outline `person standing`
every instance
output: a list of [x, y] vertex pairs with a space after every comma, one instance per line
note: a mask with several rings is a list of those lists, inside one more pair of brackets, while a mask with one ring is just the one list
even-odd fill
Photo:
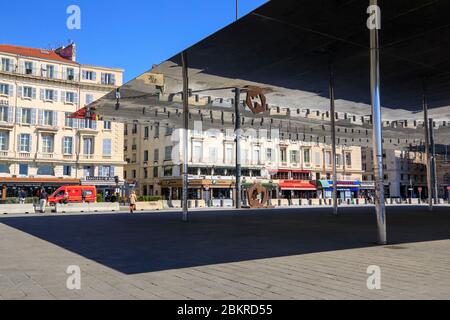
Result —
[[82, 192], [82, 202], [85, 203], [86, 201], [87, 193], [85, 189], [83, 187]]
[[24, 189], [21, 189], [19, 193], [19, 203], [21, 204], [25, 204], [27, 195]]
[[134, 213], [134, 210], [136, 210], [136, 205], [137, 199], [136, 192], [133, 190], [131, 193], [130, 198], [129, 196], [130, 208], [130, 213]]
[[47, 203], [48, 195], [44, 188], [42, 189], [40, 193], [39, 200], [40, 198], [40, 209], [41, 213], [45, 213]]

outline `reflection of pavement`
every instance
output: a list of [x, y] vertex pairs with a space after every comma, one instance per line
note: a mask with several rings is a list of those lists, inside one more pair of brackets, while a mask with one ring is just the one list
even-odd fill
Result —
[[[344, 208], [340, 217], [333, 217], [329, 208], [281, 209], [203, 212], [192, 213], [191, 223], [182, 223], [178, 213], [126, 214], [97, 214], [52, 216], [0, 217], [0, 258], [0, 299], [18, 298], [153, 299], [163, 299], [282, 298], [327, 299], [450, 298], [450, 207], [438, 207], [434, 213], [429, 213], [426, 207], [388, 207], [388, 237], [393, 245], [385, 247], [373, 246], [376, 236], [376, 223], [373, 209], [366, 208]], [[369, 265], [381, 266], [382, 291], [371, 291], [366, 288], [366, 270]], [[81, 269], [81, 291], [66, 290], [66, 267], [77, 264]]]

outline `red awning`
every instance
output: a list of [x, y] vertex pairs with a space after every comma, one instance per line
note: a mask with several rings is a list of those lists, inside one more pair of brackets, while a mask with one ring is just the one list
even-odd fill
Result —
[[317, 187], [309, 181], [301, 180], [283, 180], [285, 181], [280, 181], [279, 186], [281, 190], [299, 190], [312, 191], [316, 191]]
[[291, 173], [289, 172], [296, 173], [303, 173], [308, 174], [312, 172], [308, 170], [294, 170], [284, 169], [280, 169], [278, 170], [273, 170], [269, 171], [273, 174], [280, 173]]
[[88, 111], [87, 107], [83, 107], [85, 108], [80, 109], [77, 111], [68, 116], [67, 117], [67, 118], [78, 119], [85, 119], [98, 120], [97, 114], [95, 113], [95, 109], [91, 108]]

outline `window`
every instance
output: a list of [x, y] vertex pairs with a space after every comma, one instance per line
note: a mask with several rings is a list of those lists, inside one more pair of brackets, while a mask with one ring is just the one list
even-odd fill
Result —
[[104, 177], [113, 177], [114, 175], [114, 171], [113, 167], [109, 166], [100, 166], [99, 169], [99, 176]]
[[144, 168], [144, 179], [147, 179], [148, 177], [148, 169], [146, 168]]
[[0, 121], [6, 122], [10, 122], [8, 121], [9, 119], [9, 107], [4, 106], [0, 106]]
[[85, 129], [89, 129], [96, 130], [97, 128], [97, 122], [96, 120], [88, 119], [80, 119], [80, 128]]
[[101, 83], [107, 85], [115, 85], [115, 75], [110, 73], [102, 73], [101, 76], [102, 78]]
[[342, 162], [341, 164], [342, 155], [340, 154], [336, 154], [336, 165], [337, 167], [341, 166]]
[[33, 73], [33, 62], [27, 61], [25, 62], [24, 63], [24, 73], [28, 75], [32, 75]]
[[311, 161], [310, 156], [311, 150], [309, 149], [304, 149], [303, 152], [303, 160], [305, 164], [309, 164]]
[[43, 69], [44, 73], [44, 77], [45, 76], [48, 78], [53, 79], [55, 76], [55, 67], [52, 65], [46, 65], [46, 69]]
[[266, 149], [266, 160], [270, 162], [271, 161], [273, 161], [273, 153], [271, 148], [267, 148], [269, 149]]
[[172, 176], [173, 172], [173, 168], [171, 167], [164, 167], [164, 175], [165, 177]]
[[19, 137], [19, 147], [18, 145], [19, 152], [27, 152], [27, 153], [31, 152], [31, 138], [30, 134], [20, 134]]
[[168, 136], [172, 135], [173, 131], [173, 128], [172, 128], [168, 126], [167, 126], [165, 131], [165, 135]]
[[12, 64], [10, 59], [6, 58], [2, 58], [1, 61], [1, 70], [7, 72], [11, 72], [12, 70]]
[[202, 143], [200, 142], [194, 142], [193, 149], [193, 162], [201, 162], [202, 160]]
[[146, 150], [144, 152], [144, 162], [148, 162], [149, 160], [149, 152], [150, 151]]
[[123, 174], [124, 179], [127, 179], [127, 171], [125, 170], [124, 169]]
[[94, 138], [90, 137], [88, 137], [83, 139], [83, 151], [84, 155], [93, 155], [94, 153]]
[[87, 105], [91, 104], [94, 100], [93, 95], [91, 94], [86, 94], [85, 100], [85, 104]]
[[43, 110], [42, 115], [42, 125], [47, 126], [54, 126], [56, 125], [54, 119], [56, 115], [56, 112], [48, 110]]
[[28, 165], [26, 164], [19, 164], [19, 175], [22, 176], [28, 176]]
[[111, 156], [112, 154], [112, 140], [110, 139], [104, 139], [103, 142], [103, 155], [106, 156]]
[[65, 102], [68, 103], [73, 103], [71, 104], [75, 103], [75, 93], [73, 92], [65, 92]]
[[159, 177], [159, 172], [158, 167], [154, 167], [153, 170], [153, 177], [155, 178]]
[[298, 151], [296, 150], [291, 150], [290, 157], [290, 162], [293, 163], [298, 163], [299, 158], [298, 155]]
[[315, 155], [315, 164], [318, 166], [320, 166], [321, 162], [321, 156], [320, 152], [316, 152]]
[[133, 124], [132, 130], [132, 134], [137, 134], [138, 130], [138, 125], [137, 124]]
[[22, 98], [31, 99], [35, 99], [36, 97], [36, 89], [31, 87], [24, 86], [22, 89]]
[[157, 123], [155, 126], [155, 133], [154, 138], [159, 138], [160, 134], [159, 126]]
[[32, 110], [28, 108], [18, 108], [17, 110], [19, 117], [18, 122], [22, 124], [31, 124], [32, 120]]
[[9, 148], [9, 133], [4, 131], [0, 131], [0, 151], [7, 151]]
[[83, 169], [83, 176], [86, 177], [91, 177], [95, 175], [94, 168], [95, 167], [89, 166], [84, 166]]
[[124, 135], [127, 136], [128, 134], [128, 125], [126, 124], [124, 124]]
[[282, 148], [281, 150], [280, 148], [281, 154], [281, 162], [287, 162], [287, 152], [286, 148]]
[[132, 178], [135, 179], [136, 179], [137, 175], [137, 171], [136, 170], [132, 170]]
[[172, 159], [172, 146], [169, 146], [165, 147], [165, 161], [171, 161]]
[[0, 163], [0, 174], [10, 174], [9, 165], [3, 164]]
[[159, 149], [155, 149], [154, 152], [154, 162], [158, 162], [159, 160]]
[[82, 74], [83, 78], [83, 80], [96, 81], [96, 73], [95, 71], [83, 70]]
[[75, 80], [75, 70], [72, 68], [67, 68], [66, 70], [66, 74], [67, 80]]
[[254, 147], [253, 152], [253, 161], [255, 164], [259, 164], [261, 160], [260, 155], [260, 148], [258, 147]]
[[54, 152], [54, 136], [52, 135], [42, 135], [42, 152], [48, 154], [50, 154]]
[[233, 146], [231, 145], [227, 145], [226, 148], [226, 156], [225, 154], [226, 158], [225, 161], [228, 163], [232, 163], [233, 161]]
[[44, 99], [47, 101], [52, 101], [56, 100], [55, 95], [55, 91], [51, 89], [45, 89], [44, 94]]
[[147, 139], [149, 138], [149, 127], [148, 126], [144, 128], [144, 138]]
[[111, 130], [111, 122], [109, 121], [104, 121], [104, 130]]
[[66, 112], [65, 115], [65, 127], [68, 128], [74, 128], [76, 127], [75, 123], [75, 119], [71, 118], [67, 118], [72, 114]]
[[73, 153], [73, 138], [71, 137], [64, 137], [63, 140], [63, 153], [66, 155], [72, 155]]
[[216, 163], [217, 161], [217, 148], [213, 147], [210, 147], [209, 150], [209, 162], [212, 163]]
[[73, 167], [65, 165], [64, 167], [63, 165], [63, 175], [66, 176], [70, 177], [71, 176], [72, 168]]
[[327, 166], [331, 166], [332, 165], [331, 161], [332, 163], [331, 159], [332, 159], [331, 155], [331, 151], [326, 151], [325, 154], [325, 162]]
[[0, 95], [3, 95], [8, 96], [12, 93], [11, 86], [8, 84], [1, 83], [0, 86]]
[[348, 153], [345, 153], [345, 164], [347, 167], [351, 167], [352, 165], [352, 154], [350, 152], [346, 152]]
[[43, 165], [42, 166], [38, 166], [37, 175], [42, 176], [54, 176], [54, 170], [53, 166]]

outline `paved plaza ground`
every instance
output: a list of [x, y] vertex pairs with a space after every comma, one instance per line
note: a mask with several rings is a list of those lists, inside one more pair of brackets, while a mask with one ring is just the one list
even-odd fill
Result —
[[[0, 216], [0, 299], [398, 299], [450, 299], [450, 206], [440, 206], [430, 213], [426, 207], [387, 207], [389, 246], [376, 246], [376, 221], [373, 207], [357, 207], [341, 209], [340, 217], [331, 216], [331, 208], [314, 208], [200, 211], [192, 213], [190, 223], [182, 223], [178, 213], [99, 214], [8, 216]], [[381, 268], [381, 290], [367, 290], [367, 267], [374, 264]], [[67, 290], [67, 266], [76, 265], [81, 268], [81, 290]]]

